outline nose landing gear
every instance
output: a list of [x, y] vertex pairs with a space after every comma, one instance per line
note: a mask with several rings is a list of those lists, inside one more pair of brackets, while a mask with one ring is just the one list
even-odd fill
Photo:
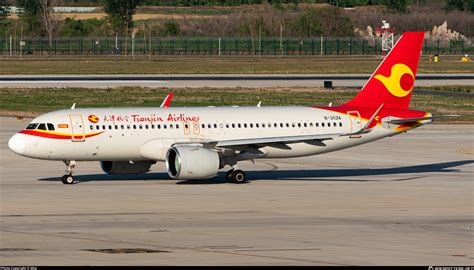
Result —
[[69, 161], [64, 161], [66, 168], [65, 170], [66, 174], [62, 176], [62, 183], [65, 184], [74, 184], [75, 180], [73, 176], [72, 175], [73, 169], [77, 163], [73, 160]]

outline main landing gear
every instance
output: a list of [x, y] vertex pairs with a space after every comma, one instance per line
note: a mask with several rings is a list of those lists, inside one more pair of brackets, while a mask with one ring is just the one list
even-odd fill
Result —
[[237, 184], [242, 184], [247, 182], [247, 179], [245, 174], [242, 170], [236, 169], [237, 170], [231, 169], [226, 174], [226, 180], [229, 182]]
[[77, 163], [73, 160], [69, 161], [64, 161], [64, 162], [66, 165], [66, 171], [65, 169], [66, 174], [62, 176], [62, 183], [65, 184], [74, 184], [75, 180], [73, 176], [72, 175], [73, 169]]

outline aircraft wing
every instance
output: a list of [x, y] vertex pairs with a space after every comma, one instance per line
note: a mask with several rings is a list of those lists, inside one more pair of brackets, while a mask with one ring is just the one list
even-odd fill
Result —
[[269, 137], [257, 138], [236, 139], [232, 140], [208, 141], [194, 142], [199, 143], [209, 148], [215, 148], [240, 149], [248, 147], [259, 148], [266, 146], [271, 146], [276, 148], [287, 149], [291, 149], [287, 144], [302, 142], [306, 142], [310, 144], [314, 144], [323, 145], [322, 141], [331, 140], [337, 137], [347, 135], [340, 133], [333, 134], [304, 135], [294, 136]]
[[276, 143], [281, 143], [286, 144], [302, 142], [316, 140], [322, 141], [326, 140], [330, 140], [334, 138], [343, 135], [341, 134], [325, 134], [323, 135], [306, 135], [296, 136], [274, 137], [257, 138], [249, 139], [243, 139], [231, 140], [217, 141], [215, 146], [218, 147], [234, 146], [251, 145], [262, 145]]

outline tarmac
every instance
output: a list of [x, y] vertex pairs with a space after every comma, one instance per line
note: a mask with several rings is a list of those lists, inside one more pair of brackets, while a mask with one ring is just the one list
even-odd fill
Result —
[[251, 182], [239, 185], [225, 182], [223, 172], [215, 179], [196, 181], [169, 180], [163, 164], [155, 164], [152, 173], [135, 176], [105, 176], [96, 162], [79, 162], [75, 171], [78, 184], [65, 186], [59, 181], [65, 167], [60, 162], [36, 160], [18, 156], [7, 148], [7, 139], [27, 124], [12, 118], [0, 118], [1, 177], [0, 182], [0, 265], [306, 265], [474, 265], [474, 127], [470, 125], [427, 125], [407, 133], [353, 148], [317, 156], [291, 159], [261, 160], [241, 163]]
[[[266, 87], [323, 87], [326, 81], [331, 81], [333, 87], [353, 87], [362, 88], [370, 76], [370, 74], [224, 74], [197, 74], [171, 75], [123, 75], [0, 75], [0, 88], [5, 87], [33, 88], [42, 87], [51, 87], [55, 88], [68, 87], [93, 88], [106, 88], [124, 86], [153, 87], [182, 88], [189, 88], [212, 87], [218, 88], [241, 87], [253, 88]], [[415, 87], [424, 87], [448, 85], [474, 86], [474, 74], [418, 74], [415, 83]]]

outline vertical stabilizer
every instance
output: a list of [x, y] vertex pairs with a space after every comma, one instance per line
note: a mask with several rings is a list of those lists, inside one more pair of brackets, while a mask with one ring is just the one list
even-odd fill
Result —
[[377, 108], [383, 103], [385, 108], [408, 109], [411, 98], [424, 37], [424, 32], [405, 32], [393, 48], [385, 58], [355, 98], [342, 106], [351, 107], [362, 107]]

